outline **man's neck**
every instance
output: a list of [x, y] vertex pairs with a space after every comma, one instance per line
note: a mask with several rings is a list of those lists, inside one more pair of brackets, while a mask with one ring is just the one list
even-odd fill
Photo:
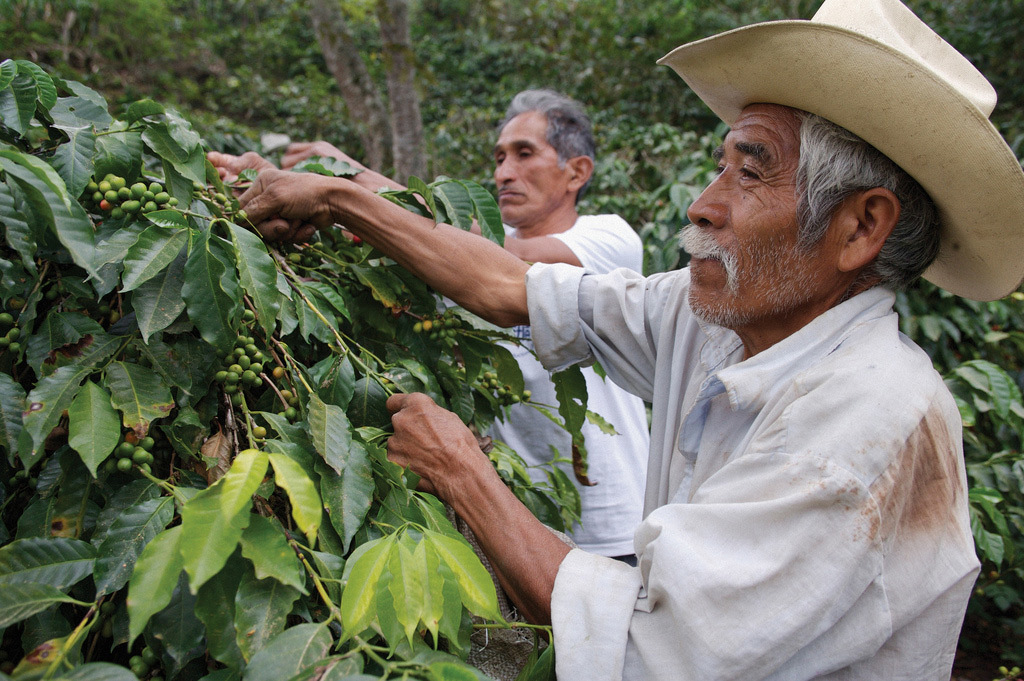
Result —
[[578, 213], [574, 204], [569, 204], [545, 216], [541, 220], [525, 225], [516, 226], [516, 238], [531, 238], [551, 235], [564, 232], [572, 228], [578, 218]]

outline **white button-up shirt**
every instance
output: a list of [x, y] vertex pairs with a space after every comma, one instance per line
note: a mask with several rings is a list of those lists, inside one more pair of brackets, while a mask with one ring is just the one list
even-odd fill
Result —
[[856, 679], [948, 681], [959, 631], [978, 567], [969, 522], [960, 419], [955, 403], [927, 355], [899, 332], [893, 293], [876, 287], [834, 307], [792, 335], [746, 361], [736, 333], [695, 319], [687, 306], [688, 270], [645, 278], [622, 269], [607, 275], [585, 275], [579, 268], [535, 264], [526, 278], [536, 352], [549, 370], [598, 359], [611, 378], [654, 405], [644, 519], [634, 536], [639, 568], [575, 550], [564, 559], [555, 581], [552, 612], [559, 681], [621, 679], [652, 680]]

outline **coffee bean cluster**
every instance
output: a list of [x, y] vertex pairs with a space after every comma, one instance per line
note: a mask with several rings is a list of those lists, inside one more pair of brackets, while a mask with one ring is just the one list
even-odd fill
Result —
[[18, 341], [22, 332], [15, 324], [15, 320], [12, 314], [8, 312], [0, 313], [0, 335], [0, 352], [9, 351], [14, 354], [20, 353], [21, 346]]
[[178, 205], [178, 200], [170, 195], [159, 182], [154, 181], [148, 184], [142, 181], [136, 182], [129, 186], [125, 178], [112, 174], [108, 174], [100, 181], [92, 180], [87, 184], [81, 203], [92, 211], [108, 215], [114, 219], [132, 218], [141, 213], [145, 213]]
[[124, 473], [130, 472], [136, 466], [147, 473], [152, 473], [151, 466], [154, 460], [153, 449], [156, 443], [153, 437], [149, 436], [139, 439], [135, 436], [134, 432], [130, 431], [123, 436], [122, 441], [116, 446], [112, 457], [108, 458], [104, 464], [106, 472], [111, 474], [117, 471]]
[[485, 390], [491, 391], [499, 403], [506, 406], [530, 400], [532, 393], [530, 390], [523, 390], [521, 394], [516, 392], [507, 384], [501, 384], [497, 375], [493, 372], [485, 372], [477, 386]]
[[[228, 396], [233, 406], [240, 406], [243, 402], [242, 390], [262, 387], [264, 382], [260, 375], [264, 370], [265, 355], [257, 346], [255, 337], [241, 334], [236, 341], [234, 349], [222, 359], [222, 366], [214, 378]], [[252, 312], [247, 310], [244, 317], [247, 321], [253, 321], [255, 317]]]
[[433, 317], [428, 317], [414, 323], [413, 327], [413, 331], [418, 334], [425, 334], [430, 340], [450, 340], [455, 338], [458, 330], [462, 327], [462, 321], [457, 317], [447, 311], [444, 314]]
[[140, 679], [144, 678], [153, 673], [149, 677], [149, 681], [163, 681], [162, 676], [158, 675], [160, 667], [159, 664], [159, 659], [156, 654], [149, 646], [144, 646], [139, 654], [131, 656], [128, 662], [129, 668], [136, 677]]

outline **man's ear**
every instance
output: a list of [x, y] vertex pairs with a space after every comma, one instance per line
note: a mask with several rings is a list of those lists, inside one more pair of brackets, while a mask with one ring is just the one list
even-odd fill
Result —
[[568, 189], [573, 192], [578, 192], [588, 180], [592, 177], [594, 169], [594, 160], [586, 156], [578, 156], [566, 161], [566, 167], [570, 172]]
[[894, 193], [887, 189], [878, 187], [859, 192], [845, 200], [834, 215], [832, 226], [838, 229], [837, 237], [841, 240], [839, 247], [838, 267], [840, 271], [850, 272], [864, 267], [875, 259], [897, 222], [900, 214], [900, 203]]

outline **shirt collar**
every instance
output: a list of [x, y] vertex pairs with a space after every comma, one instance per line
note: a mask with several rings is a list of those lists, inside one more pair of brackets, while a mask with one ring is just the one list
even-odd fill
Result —
[[[715, 371], [723, 359], [717, 355], [726, 350], [735, 357], [734, 351], [739, 340], [734, 332], [712, 325], [705, 325], [710, 338], [701, 357], [720, 361], [705, 364], [722, 383], [734, 409], [759, 409], [781, 391], [787, 389], [798, 374], [837, 348], [856, 326], [893, 314], [895, 295], [891, 290], [876, 286], [826, 311], [798, 331], [755, 356]], [[713, 344], [719, 346], [717, 351], [707, 348]]]

